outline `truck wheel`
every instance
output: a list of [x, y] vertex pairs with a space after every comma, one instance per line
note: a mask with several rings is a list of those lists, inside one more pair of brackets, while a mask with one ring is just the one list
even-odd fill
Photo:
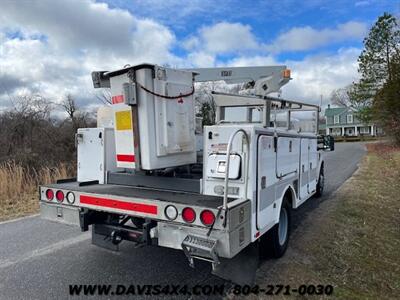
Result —
[[316, 193], [315, 196], [319, 198], [320, 197], [322, 196], [324, 189], [325, 180], [324, 176], [324, 172], [323, 168], [321, 168], [316, 189]]
[[283, 200], [279, 218], [279, 223], [273, 226], [270, 231], [263, 236], [260, 241], [261, 256], [265, 257], [267, 253], [271, 253], [273, 257], [278, 258], [282, 257], [286, 251], [288, 245], [290, 233], [291, 221], [291, 206], [286, 196]]

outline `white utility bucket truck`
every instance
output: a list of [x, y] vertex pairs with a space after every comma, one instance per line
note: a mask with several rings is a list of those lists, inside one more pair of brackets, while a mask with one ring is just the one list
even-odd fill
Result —
[[[192, 267], [196, 259], [209, 261], [216, 273], [252, 244], [263, 250], [270, 247], [274, 256], [281, 257], [287, 248], [290, 232], [291, 212], [314, 195], [321, 196], [324, 186], [324, 150], [333, 150], [333, 139], [328, 136], [318, 136], [318, 124], [319, 106], [270, 97], [269, 93], [278, 92], [290, 79], [290, 71], [285, 66], [206, 68], [180, 70], [149, 64], [143, 64], [112, 71], [92, 72], [94, 88], [110, 88], [113, 104], [98, 111], [98, 128], [82, 128], [76, 133], [77, 155], [77, 178], [60, 180], [56, 183], [40, 187], [41, 216], [46, 219], [77, 225], [86, 232], [91, 224], [93, 244], [113, 250], [124, 240], [147, 245], [154, 245], [182, 250]], [[216, 107], [216, 125], [196, 128], [194, 92], [196, 82], [222, 80], [229, 83], [247, 83], [247, 94], [230, 94], [213, 92], [212, 97]], [[303, 118], [311, 114], [311, 123], [305, 122]]]

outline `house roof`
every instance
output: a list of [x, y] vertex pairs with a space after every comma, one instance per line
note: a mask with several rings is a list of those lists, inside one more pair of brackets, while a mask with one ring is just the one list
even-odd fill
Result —
[[343, 107], [339, 107], [341, 108], [329, 108], [325, 109], [325, 116], [327, 116], [327, 117], [341, 114], [347, 110], [349, 108]]

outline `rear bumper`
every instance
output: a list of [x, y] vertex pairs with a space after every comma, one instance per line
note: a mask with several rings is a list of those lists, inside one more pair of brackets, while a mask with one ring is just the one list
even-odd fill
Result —
[[[103, 185], [94, 186], [98, 193], [92, 193], [90, 189], [86, 191], [67, 189], [65, 185], [58, 185], [47, 187], [41, 187], [40, 202], [42, 218], [57, 222], [79, 226], [82, 231], [88, 231], [90, 225], [94, 225], [92, 228], [95, 235], [101, 238], [94, 239], [95, 244], [104, 244], [102, 240], [108, 240], [112, 237], [112, 244], [118, 244], [120, 240], [129, 240], [139, 243], [154, 244], [155, 240], [159, 246], [183, 250], [184, 243], [187, 248], [196, 248], [196, 243], [200, 245], [203, 241], [212, 240], [216, 243], [212, 248], [220, 257], [232, 258], [251, 242], [251, 202], [247, 200], [228, 207], [226, 214], [219, 215], [217, 209], [205, 206], [191, 205], [191, 194], [185, 195], [188, 199], [183, 203], [153, 199], [154, 195], [148, 191], [153, 196], [145, 199], [128, 196], [130, 189], [123, 195], [108, 194], [110, 187]], [[52, 189], [55, 195], [57, 191], [62, 191], [66, 195], [73, 192], [76, 200], [72, 206], [65, 201], [61, 204], [55, 199], [47, 200], [46, 189]], [[139, 218], [149, 222], [149, 226], [141, 232], [135, 229], [128, 228], [120, 221], [123, 216], [127, 221], [132, 217]], [[210, 233], [210, 228], [203, 225], [200, 216], [204, 209], [212, 210], [217, 217], [213, 229]], [[188, 206], [192, 207], [195, 211], [196, 217], [194, 223], [188, 224], [182, 219], [182, 210]], [[168, 220], [165, 215], [165, 208], [171, 204], [179, 211], [175, 221]], [[193, 245], [184, 240], [188, 237], [192, 237]]]
[[54, 221], [66, 224], [80, 226], [80, 209], [77, 207], [55, 204], [51, 203], [47, 203], [40, 201], [40, 213], [42, 218], [47, 220]]
[[225, 230], [214, 230], [208, 235], [209, 228], [199, 228], [163, 222], [158, 222], [157, 230], [158, 244], [160, 246], [182, 250], [182, 244], [188, 235], [193, 235], [206, 240], [213, 240], [218, 241], [215, 247], [218, 256], [226, 258], [232, 258], [251, 242], [251, 232], [250, 221], [241, 223], [238, 227], [231, 231]]

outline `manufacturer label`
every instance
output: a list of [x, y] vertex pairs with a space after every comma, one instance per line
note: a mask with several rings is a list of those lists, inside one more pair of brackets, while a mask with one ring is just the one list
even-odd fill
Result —
[[226, 151], [227, 149], [227, 144], [225, 143], [221, 143], [219, 144], [212, 144], [211, 146], [211, 150], [216, 151]]
[[232, 76], [232, 70], [222, 70], [221, 73], [221, 77], [227, 77]]

